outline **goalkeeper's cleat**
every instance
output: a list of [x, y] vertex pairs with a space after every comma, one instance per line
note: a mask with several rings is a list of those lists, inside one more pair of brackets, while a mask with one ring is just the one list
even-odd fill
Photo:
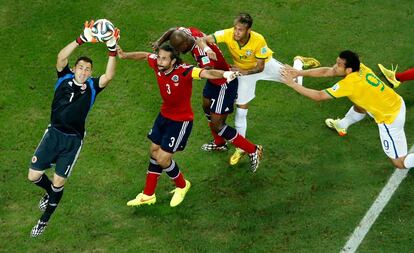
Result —
[[173, 207], [174, 207], [180, 204], [184, 199], [187, 193], [191, 186], [191, 183], [187, 180], [185, 180], [186, 184], [184, 188], [178, 188], [178, 187], [171, 191], [171, 193], [175, 193], [174, 194], [170, 202], [170, 206]]
[[204, 144], [201, 147], [202, 150], [207, 151], [228, 151], [228, 147], [227, 144], [221, 145], [220, 146], [214, 143], [214, 141], [211, 141], [211, 142]]
[[49, 198], [49, 196], [46, 192], [43, 197], [40, 200], [38, 206], [40, 210], [40, 211], [44, 212], [46, 209], [48, 204]]
[[39, 236], [43, 233], [46, 228], [48, 224], [48, 222], [44, 222], [40, 220], [38, 220], [37, 224], [32, 228], [31, 233], [31, 237], [35, 237]]
[[329, 118], [325, 120], [325, 124], [330, 128], [336, 130], [339, 136], [344, 136], [347, 134], [347, 130], [348, 129], [339, 127], [339, 123], [340, 119], [336, 119], [336, 120]]
[[396, 73], [398, 66], [398, 65], [394, 68], [392, 65], [390, 69], [385, 68], [382, 64], [378, 64], [378, 66], [383, 74], [386, 78], [392, 85], [392, 88], [398, 88], [401, 83], [401, 82], [396, 79]]
[[143, 193], [139, 193], [136, 197], [136, 198], [127, 202], [127, 206], [136, 206], [147, 205], [151, 205], [155, 203], [156, 202], [156, 198], [155, 193], [153, 195], [149, 196]]
[[312, 68], [316, 68], [321, 66], [320, 62], [314, 58], [308, 57], [299, 56], [295, 56], [294, 58], [294, 62], [296, 60], [300, 60], [303, 64], [303, 68], [305, 69]]
[[236, 149], [234, 153], [230, 158], [230, 162], [229, 160], [230, 165], [236, 165], [240, 160], [246, 153], [246, 152], [241, 149], [237, 148]]
[[263, 154], [263, 147], [261, 145], [257, 145], [256, 147], [256, 151], [253, 153], [249, 154], [250, 159], [251, 163], [251, 164], [250, 168], [253, 173], [256, 172], [256, 171], [259, 166], [261, 158], [262, 160]]

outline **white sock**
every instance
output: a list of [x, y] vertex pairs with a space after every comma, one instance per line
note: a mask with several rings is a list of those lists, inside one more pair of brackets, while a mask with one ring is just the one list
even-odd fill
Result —
[[346, 129], [351, 125], [357, 122], [362, 120], [366, 115], [365, 113], [361, 113], [357, 112], [354, 110], [354, 106], [352, 106], [346, 114], [344, 118], [339, 121], [338, 125], [340, 128], [344, 128]]
[[238, 133], [244, 137], [245, 137], [247, 129], [247, 115], [248, 109], [237, 108], [236, 110], [235, 121], [235, 127]]
[[412, 153], [408, 154], [405, 158], [404, 163], [404, 167], [408, 169], [409, 168], [413, 168], [414, 166], [414, 153]]
[[[303, 62], [301, 60], [297, 59], [295, 59], [293, 64], [293, 68], [298, 70], [302, 70], [303, 68]], [[303, 83], [303, 76], [298, 76], [295, 80], [298, 84], [302, 85]]]

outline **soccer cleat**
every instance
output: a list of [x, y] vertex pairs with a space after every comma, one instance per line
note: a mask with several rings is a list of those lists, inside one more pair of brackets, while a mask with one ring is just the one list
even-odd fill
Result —
[[383, 74], [390, 83], [391, 83], [393, 88], [398, 88], [401, 83], [401, 82], [396, 79], [396, 73], [398, 66], [398, 65], [394, 68], [395, 67], [391, 66], [391, 70], [386, 68], [381, 64], [378, 64], [378, 66]]
[[43, 197], [40, 200], [38, 206], [40, 210], [40, 211], [44, 212], [46, 209], [48, 204], [49, 198], [49, 196], [46, 192]]
[[202, 150], [207, 151], [228, 151], [228, 147], [227, 144], [221, 145], [220, 146], [214, 143], [214, 141], [211, 141], [211, 142], [204, 144], [201, 147]]
[[139, 193], [136, 197], [136, 198], [127, 202], [127, 206], [136, 206], [147, 205], [151, 205], [155, 203], [156, 202], [156, 198], [155, 193], [153, 195], [149, 196], [143, 193]]
[[191, 183], [187, 180], [185, 180], [186, 184], [187, 185], [183, 188], [180, 188], [176, 187], [175, 189], [170, 192], [174, 194], [170, 202], [170, 206], [173, 207], [177, 206], [178, 205], [184, 200], [185, 196], [190, 188], [191, 187]]
[[311, 68], [316, 68], [321, 66], [320, 62], [314, 58], [308, 57], [299, 56], [295, 56], [294, 59], [294, 61], [298, 59], [299, 60], [303, 63], [303, 67], [304, 69]]
[[48, 222], [43, 222], [40, 220], [39, 220], [36, 225], [32, 228], [31, 233], [31, 237], [36, 237], [41, 235], [44, 231], [48, 224]]
[[262, 160], [263, 154], [263, 147], [261, 145], [257, 145], [256, 147], [256, 151], [253, 153], [249, 154], [250, 159], [251, 163], [251, 164], [250, 168], [253, 173], [256, 172], [256, 171], [259, 166], [261, 158]]
[[340, 128], [338, 124], [340, 120], [341, 119], [336, 119], [336, 120], [329, 118], [325, 120], [325, 124], [330, 128], [336, 130], [339, 136], [345, 136], [347, 133], [347, 129], [343, 128]]
[[230, 162], [229, 160], [230, 165], [236, 165], [240, 160], [246, 153], [246, 152], [241, 149], [237, 148], [236, 149], [234, 153], [230, 158]]

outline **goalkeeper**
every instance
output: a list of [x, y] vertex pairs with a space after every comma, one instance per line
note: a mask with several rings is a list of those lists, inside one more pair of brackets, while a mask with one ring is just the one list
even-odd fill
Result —
[[[116, 45], [119, 38], [119, 30], [116, 29], [114, 35], [106, 44], [109, 51], [109, 55], [105, 73], [97, 78], [92, 78], [92, 60], [85, 56], [78, 58], [74, 66], [71, 70], [68, 63], [69, 56], [73, 53], [76, 48], [85, 43], [97, 42], [91, 35], [93, 20], [89, 22], [85, 22], [85, 27], [81, 35], [62, 49], [57, 56], [56, 70], [58, 78], [54, 87], [54, 97], [51, 107], [51, 116], [50, 123], [45, 132], [32, 158], [28, 174], [28, 179], [33, 183], [46, 191], [39, 203], [39, 208], [43, 213], [31, 232], [31, 237], [37, 237], [43, 233], [48, 224], [49, 220], [57, 207], [62, 197], [66, 179], [70, 176], [83, 144], [83, 140], [85, 133], [85, 121], [89, 111], [94, 103], [96, 96], [104, 89], [113, 78], [115, 74], [116, 62]], [[55, 172], [53, 176], [53, 180], [50, 180], [44, 172], [51, 167], [55, 163]]]

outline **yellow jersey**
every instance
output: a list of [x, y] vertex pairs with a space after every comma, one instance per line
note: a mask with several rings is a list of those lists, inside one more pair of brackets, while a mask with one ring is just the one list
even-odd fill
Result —
[[251, 69], [257, 66], [257, 59], [266, 59], [265, 62], [267, 62], [272, 57], [273, 51], [269, 49], [265, 40], [263, 36], [257, 32], [251, 31], [249, 40], [244, 46], [240, 46], [238, 42], [233, 39], [234, 28], [231, 28], [219, 31], [216, 31], [213, 35], [216, 43], [226, 43], [227, 46], [232, 56], [235, 65], [239, 68], [245, 70]]
[[378, 124], [382, 123], [391, 124], [397, 116], [400, 110], [402, 102], [401, 97], [391, 88], [386, 85], [376, 76], [372, 70], [361, 63], [359, 72], [354, 72], [348, 75], [333, 86], [325, 90], [328, 94], [335, 98], [343, 97], [347, 97], [355, 104], [363, 108], [372, 115]]

